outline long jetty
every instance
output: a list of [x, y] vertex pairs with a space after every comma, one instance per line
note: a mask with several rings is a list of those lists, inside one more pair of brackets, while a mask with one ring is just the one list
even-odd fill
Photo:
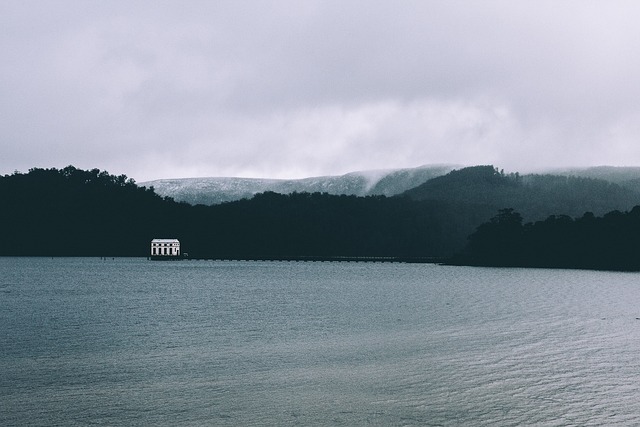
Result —
[[441, 257], [425, 257], [381, 256], [211, 256], [209, 257], [190, 257], [186, 259], [195, 260], [208, 260], [231, 261], [262, 261], [285, 262], [358, 262], [381, 263], [441, 263], [447, 260]]

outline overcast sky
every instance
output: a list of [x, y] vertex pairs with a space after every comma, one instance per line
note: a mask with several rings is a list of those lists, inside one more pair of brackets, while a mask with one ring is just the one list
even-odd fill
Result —
[[609, 165], [640, 166], [640, 1], [513, 1], [403, 1], [296, 0], [268, 1], [126, 1], [0, 0], [0, 175], [37, 167], [63, 167], [70, 164], [83, 169], [97, 168], [143, 181], [158, 178], [212, 176], [293, 178], [344, 173], [357, 170], [409, 167], [435, 163], [492, 164], [510, 171], [526, 171], [543, 167]]

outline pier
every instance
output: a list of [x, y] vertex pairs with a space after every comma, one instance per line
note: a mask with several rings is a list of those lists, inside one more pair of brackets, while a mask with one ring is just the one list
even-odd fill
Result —
[[214, 256], [210, 257], [193, 257], [187, 258], [193, 260], [208, 260], [231, 261], [259, 261], [282, 262], [357, 262], [380, 263], [438, 263], [445, 262], [447, 259], [440, 257], [418, 257], [386, 256]]

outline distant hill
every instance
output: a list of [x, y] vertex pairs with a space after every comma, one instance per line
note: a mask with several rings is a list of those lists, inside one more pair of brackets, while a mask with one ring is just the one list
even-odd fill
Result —
[[549, 174], [567, 176], [572, 176], [599, 179], [608, 181], [629, 188], [636, 190], [640, 190], [640, 167], [624, 167], [602, 166], [596, 166], [598, 167], [580, 168], [552, 169], [546, 172]]
[[353, 195], [358, 196], [379, 195], [392, 196], [417, 186], [435, 177], [446, 174], [456, 167], [452, 165], [426, 165], [416, 168], [362, 171], [354, 172], [339, 176], [327, 176], [290, 180], [224, 177], [172, 179], [163, 179], [138, 183], [139, 186], [153, 187], [156, 193], [164, 197], [170, 197], [179, 202], [185, 202], [195, 205], [199, 204], [210, 205], [250, 198], [257, 194], [269, 191], [282, 194], [321, 192], [336, 195]]
[[574, 175], [569, 176], [551, 175], [534, 175], [504, 174], [492, 166], [476, 166], [453, 171], [447, 174], [433, 179], [415, 188], [404, 192], [403, 196], [416, 200], [459, 202], [479, 205], [494, 211], [504, 208], [513, 208], [522, 214], [526, 221], [540, 220], [552, 215], [562, 214], [577, 217], [589, 212], [600, 215], [613, 210], [627, 210], [640, 203], [640, 192], [602, 179], [587, 178]]

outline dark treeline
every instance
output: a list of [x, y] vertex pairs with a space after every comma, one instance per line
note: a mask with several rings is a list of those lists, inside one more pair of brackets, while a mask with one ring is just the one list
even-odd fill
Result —
[[125, 176], [113, 176], [97, 169], [86, 171], [69, 166], [63, 169], [32, 169], [26, 174], [18, 173], [0, 178], [0, 226], [2, 230], [3, 245], [0, 249], [1, 255], [100, 256], [129, 256], [146, 254], [147, 240], [156, 233], [161, 233], [174, 222], [170, 218], [180, 216], [187, 208], [157, 196], [151, 189], [141, 188]]
[[[371, 196], [363, 197], [308, 193], [278, 194], [270, 192], [259, 194], [250, 199], [210, 206], [185, 204], [156, 194], [152, 188], [138, 187], [133, 180], [95, 169], [87, 171], [70, 166], [63, 169], [37, 169], [0, 177], [0, 225], [2, 233], [1, 255], [38, 256], [148, 256], [151, 238], [179, 238], [183, 249], [193, 257], [213, 258], [236, 257], [365, 256], [394, 257], [449, 257], [458, 252], [453, 263], [477, 265], [567, 267], [609, 269], [640, 269], [640, 263], [635, 254], [640, 242], [640, 206], [626, 211], [614, 210], [601, 216], [588, 213], [576, 219], [562, 215], [553, 215], [544, 220], [534, 220], [525, 224], [519, 206], [528, 208], [528, 217], [539, 218], [551, 194], [568, 203], [557, 208], [595, 206], [598, 210], [608, 206], [627, 205], [635, 193], [601, 181], [565, 178], [533, 178], [538, 184], [526, 184], [528, 178], [514, 174], [506, 175], [492, 167], [470, 168], [431, 180], [411, 193], [400, 197]], [[498, 208], [515, 205], [516, 209], [504, 209], [489, 221]]]
[[452, 263], [456, 264], [488, 266], [574, 268], [640, 271], [640, 257], [637, 250], [640, 244], [640, 205], [627, 212], [612, 211], [599, 218], [589, 212], [576, 219], [563, 215], [552, 215], [545, 220], [523, 224], [522, 216], [512, 209], [503, 209], [488, 222], [481, 225], [470, 237], [465, 251], [455, 257]]
[[[209, 257], [232, 256], [360, 256], [433, 257], [450, 255], [465, 241], [468, 230], [481, 219], [475, 215], [468, 216], [466, 209], [457, 209], [455, 205], [437, 205], [381, 196], [358, 197], [354, 196], [339, 196], [317, 193], [296, 193], [285, 195], [268, 192], [257, 195], [251, 199], [208, 207], [196, 206], [194, 210], [194, 224], [200, 224], [197, 231], [188, 226], [182, 229], [180, 235], [184, 236], [185, 245], [195, 253]], [[463, 223], [467, 224], [463, 229], [459, 226]]]
[[213, 206], [189, 205], [158, 196], [153, 190], [138, 186], [125, 176], [114, 176], [97, 169], [86, 171], [70, 166], [63, 169], [32, 169], [27, 173], [14, 173], [0, 178], [0, 222], [3, 238], [0, 255], [91, 256], [148, 256], [150, 239], [160, 237], [180, 238], [184, 251], [195, 257], [263, 256], [377, 256], [438, 257], [450, 255], [461, 248], [471, 230], [488, 217], [486, 210], [463, 208], [456, 202], [437, 203], [379, 196], [363, 197], [300, 193], [285, 195], [270, 193], [260, 194], [250, 199]]

